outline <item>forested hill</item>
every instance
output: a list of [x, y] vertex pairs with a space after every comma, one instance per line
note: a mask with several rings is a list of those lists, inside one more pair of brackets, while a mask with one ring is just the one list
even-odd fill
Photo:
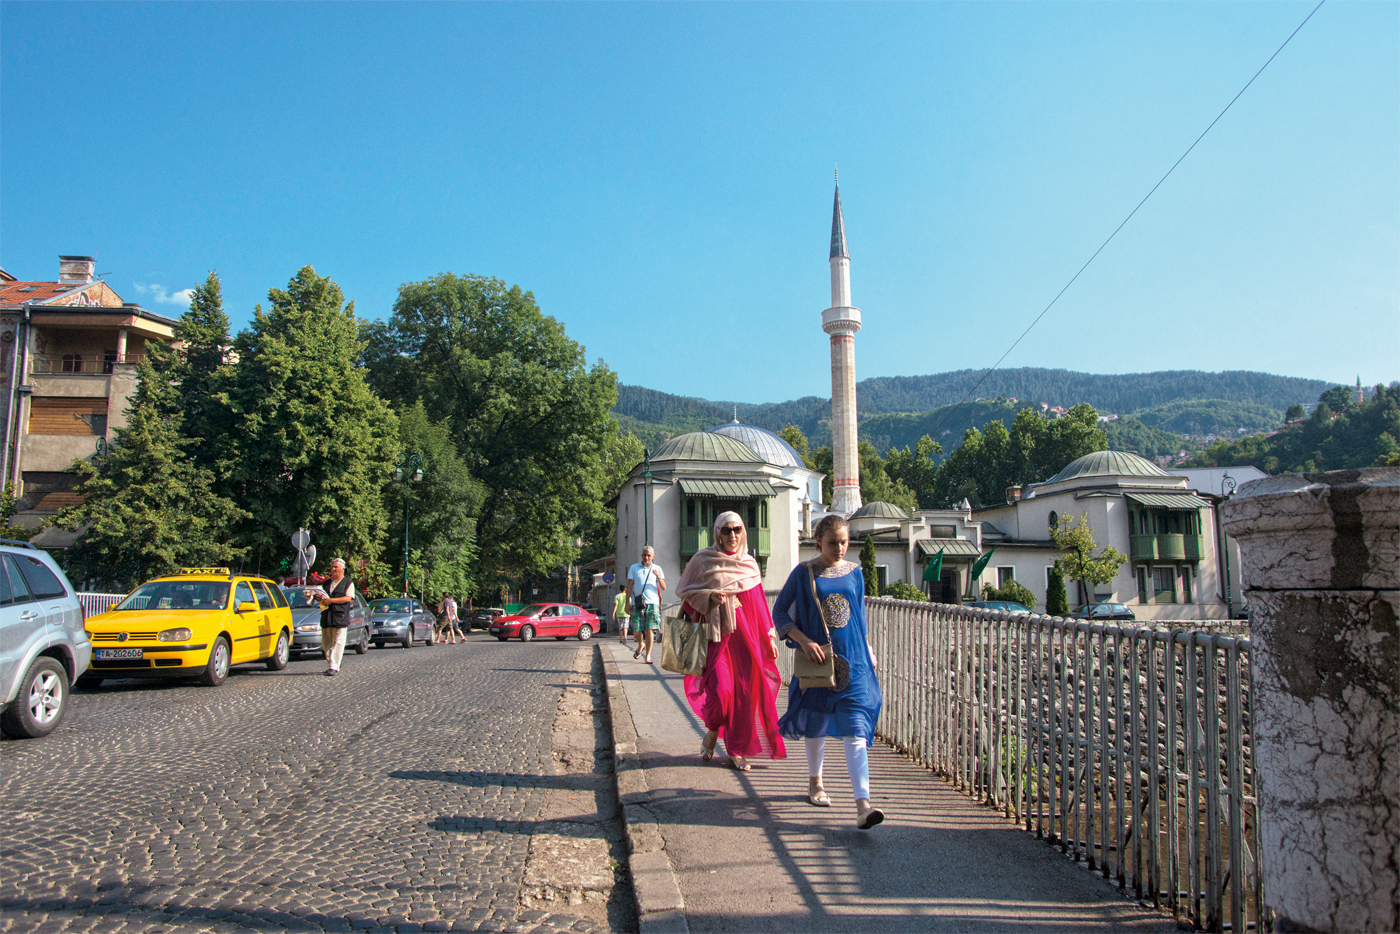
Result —
[[[1331, 383], [1248, 371], [1205, 372], [1182, 371], [1113, 375], [1102, 375], [1038, 368], [1019, 368], [994, 372], [971, 396], [984, 399], [1009, 398], [1066, 406], [1086, 401], [1102, 413], [1128, 414], [1141, 411], [1145, 423], [1183, 432], [1186, 421], [1199, 425], [1210, 420], [1197, 413], [1180, 411], [1184, 404], [1201, 400], [1222, 400], [1249, 406], [1261, 422], [1273, 421], [1271, 409], [1280, 413], [1290, 405], [1314, 401]], [[704, 429], [732, 419], [736, 408], [742, 421], [775, 430], [794, 423], [816, 444], [829, 435], [830, 399], [812, 396], [780, 403], [738, 404], [671, 395], [642, 387], [619, 386], [619, 399], [614, 411], [626, 428], [634, 423], [663, 427], [669, 433]], [[966, 370], [925, 376], [871, 378], [857, 384], [858, 409], [862, 418], [889, 413], [924, 413], [958, 402], [976, 383], [982, 371]], [[891, 442], [904, 433], [896, 430], [888, 432]], [[1170, 426], [1152, 418], [1160, 411], [1163, 422], [1171, 420]]]

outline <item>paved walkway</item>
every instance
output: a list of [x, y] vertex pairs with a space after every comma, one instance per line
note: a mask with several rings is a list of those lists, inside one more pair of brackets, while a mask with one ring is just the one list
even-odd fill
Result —
[[854, 829], [854, 806], [839, 743], [828, 743], [825, 783], [834, 807], [820, 810], [807, 805], [805, 758], [800, 744], [790, 744], [786, 760], [753, 760], [753, 771], [741, 774], [723, 766], [722, 750], [708, 766], [697, 757], [704, 729], [686, 703], [680, 677], [636, 660], [611, 636], [603, 636], [603, 648], [618, 751], [619, 790], [629, 822], [642, 931], [1068, 931], [1091, 930], [1176, 931], [1171, 918], [1124, 899], [1112, 886], [880, 743], [871, 750], [872, 791], [888, 820], [869, 832]]

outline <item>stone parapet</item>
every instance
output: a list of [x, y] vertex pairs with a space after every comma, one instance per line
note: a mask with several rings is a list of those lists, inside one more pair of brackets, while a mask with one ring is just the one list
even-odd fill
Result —
[[1269, 478], [1247, 484], [1220, 510], [1225, 530], [1240, 543], [1244, 589], [1250, 607], [1256, 748], [1266, 887], [1277, 930], [1340, 931], [1394, 931], [1400, 924], [1400, 799], [1400, 685], [1400, 469], [1374, 468]]

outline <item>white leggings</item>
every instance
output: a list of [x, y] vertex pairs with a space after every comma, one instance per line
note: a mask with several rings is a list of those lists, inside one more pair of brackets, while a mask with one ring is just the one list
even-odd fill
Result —
[[[842, 737], [848, 772], [856, 801], [870, 798], [870, 785], [868, 759], [865, 740], [861, 737]], [[826, 736], [805, 737], [805, 748], [810, 778], [820, 778], [822, 774]]]

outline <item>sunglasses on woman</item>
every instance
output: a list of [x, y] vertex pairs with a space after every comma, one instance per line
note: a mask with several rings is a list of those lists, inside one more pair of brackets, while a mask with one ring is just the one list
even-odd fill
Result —
[[727, 526], [720, 529], [720, 534], [731, 534], [738, 535], [742, 530], [742, 526]]

